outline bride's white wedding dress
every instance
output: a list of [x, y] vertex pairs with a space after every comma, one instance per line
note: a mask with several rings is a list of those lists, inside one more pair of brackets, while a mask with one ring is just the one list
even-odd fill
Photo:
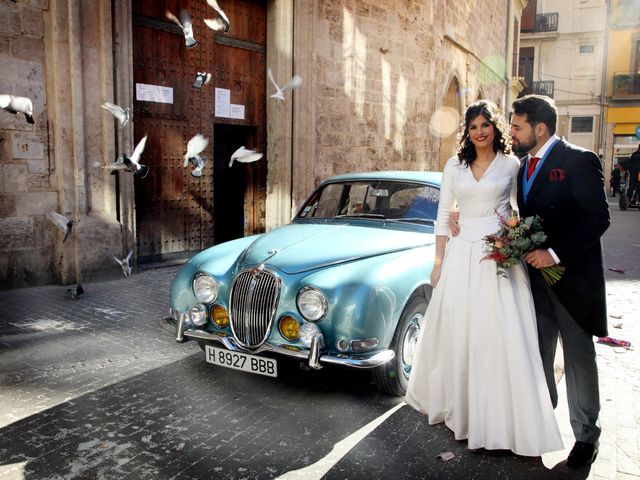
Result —
[[538, 456], [545, 452], [561, 450], [563, 446], [544, 376], [538, 346], [535, 313], [527, 274], [522, 264], [507, 270], [508, 279], [498, 276], [495, 262], [483, 259], [483, 237], [499, 229], [497, 212], [505, 216], [516, 203], [516, 180], [519, 164], [518, 159], [499, 153], [479, 181], [455, 156], [448, 161], [444, 171], [436, 229], [437, 235], [448, 235], [448, 217], [456, 203], [460, 213], [460, 235], [450, 239], [447, 245], [440, 279], [435, 289], [423, 323], [406, 396], [407, 403], [428, 416], [429, 424], [445, 422], [459, 440], [468, 438], [468, 448], [508, 449], [520, 455]]

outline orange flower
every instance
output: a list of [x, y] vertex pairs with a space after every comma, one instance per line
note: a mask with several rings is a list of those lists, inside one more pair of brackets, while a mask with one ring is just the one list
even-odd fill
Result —
[[517, 226], [519, 222], [519, 221], [518, 217], [513, 216], [507, 221], [507, 225], [512, 228]]
[[500, 249], [504, 247], [504, 243], [501, 241], [497, 240], [496, 242], [495, 240], [494, 246], [496, 249]]

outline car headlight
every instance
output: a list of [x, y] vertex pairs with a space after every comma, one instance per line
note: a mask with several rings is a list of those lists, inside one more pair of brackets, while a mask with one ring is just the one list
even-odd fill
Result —
[[320, 334], [320, 331], [316, 324], [310, 323], [304, 323], [299, 329], [298, 335], [301, 342], [306, 348], [310, 347], [314, 337]]
[[216, 300], [218, 292], [218, 284], [213, 278], [206, 274], [200, 273], [194, 278], [193, 285], [193, 292], [196, 298], [200, 303], [209, 304]]
[[207, 321], [207, 311], [205, 306], [199, 304], [190, 308], [189, 315], [192, 324], [199, 327], [203, 326]]
[[312, 287], [303, 287], [297, 294], [296, 302], [298, 310], [305, 319], [311, 321], [318, 321], [322, 319], [326, 313], [328, 303], [326, 298], [322, 292]]

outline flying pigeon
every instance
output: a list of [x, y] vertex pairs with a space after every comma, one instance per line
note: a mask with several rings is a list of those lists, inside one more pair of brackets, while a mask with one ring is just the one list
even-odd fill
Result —
[[184, 157], [184, 162], [183, 166], [186, 167], [190, 161], [196, 168], [191, 172], [191, 176], [198, 177], [202, 176], [202, 171], [207, 159], [199, 154], [208, 146], [208, 139], [200, 134], [197, 134], [189, 140], [187, 147], [187, 151]]
[[130, 250], [127, 256], [121, 260], [119, 259], [115, 256], [113, 256], [114, 260], [120, 265], [123, 271], [124, 277], [130, 276], [132, 271], [131, 267], [129, 263], [131, 257], [133, 252], [134, 251]]
[[208, 72], [198, 72], [195, 80], [193, 84], [193, 88], [199, 89], [204, 85], [208, 84], [210, 82], [212, 74]]
[[275, 81], [270, 67], [267, 71], [269, 78], [275, 87], [277, 91], [269, 97], [279, 100], [284, 100], [284, 92], [291, 90], [298, 87], [302, 84], [302, 78], [298, 75], [294, 75], [288, 83], [281, 87], [280, 88]]
[[29, 98], [3, 94], [0, 97], [0, 108], [4, 109], [9, 112], [15, 114], [22, 113], [25, 115], [26, 119], [29, 124], [34, 124], [35, 122], [33, 118], [33, 107], [32, 102]]
[[109, 102], [105, 102], [100, 106], [104, 109], [109, 111], [120, 123], [120, 128], [122, 128], [127, 124], [131, 117], [131, 113], [130, 108], [123, 108], [119, 106]]
[[205, 19], [203, 20], [206, 25], [213, 30], [218, 31], [224, 31], [225, 34], [229, 32], [230, 28], [230, 23], [227, 16], [224, 12], [219, 6], [216, 0], [207, 0], [207, 4], [215, 10], [218, 14], [219, 18], [213, 19]]
[[63, 231], [64, 235], [63, 242], [71, 235], [73, 225], [75, 224], [74, 220], [68, 218], [54, 211], [49, 212], [45, 215], [51, 222]]
[[234, 161], [245, 163], [249, 163], [257, 161], [263, 157], [263, 153], [259, 153], [253, 150], [249, 150], [242, 146], [234, 152], [229, 163], [229, 167], [231, 167]]
[[113, 163], [104, 167], [110, 170], [127, 170], [131, 172], [139, 178], [145, 178], [149, 171], [149, 167], [145, 165], [142, 165], [138, 162], [146, 144], [147, 136], [145, 135], [140, 141], [135, 148], [133, 154], [130, 156], [123, 154]]
[[187, 47], [190, 48], [194, 47], [197, 43], [193, 35], [193, 26], [191, 17], [187, 10], [182, 10], [180, 14], [180, 20], [173, 15], [168, 9], [165, 13], [167, 18], [177, 24], [181, 29], [183, 31]]
[[71, 298], [75, 300], [79, 298], [82, 293], [83, 295], [84, 291], [84, 290], [80, 283], [75, 285], [69, 288], [67, 288], [67, 292], [71, 297]]

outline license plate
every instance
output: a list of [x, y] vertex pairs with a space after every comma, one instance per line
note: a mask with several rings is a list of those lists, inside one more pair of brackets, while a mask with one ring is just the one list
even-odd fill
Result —
[[277, 364], [276, 360], [238, 352], [233, 352], [228, 350], [206, 345], [205, 358], [206, 362], [224, 367], [272, 377], [277, 377]]

